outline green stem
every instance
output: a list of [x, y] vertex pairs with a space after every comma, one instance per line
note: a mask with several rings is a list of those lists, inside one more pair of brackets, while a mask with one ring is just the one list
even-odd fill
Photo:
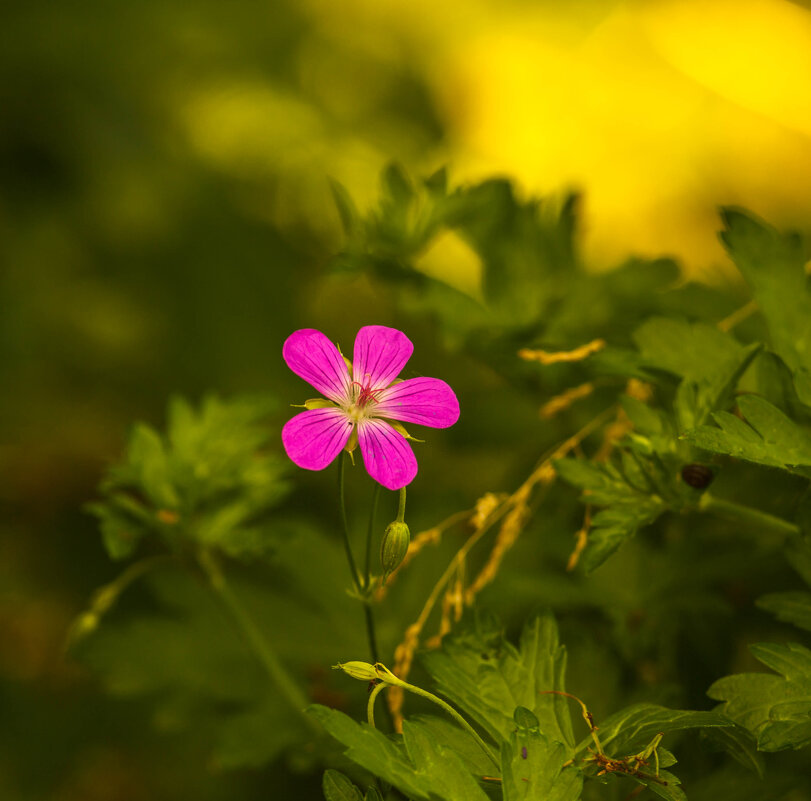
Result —
[[758, 510], [729, 501], [715, 498], [708, 492], [701, 497], [698, 506], [699, 510], [732, 520], [749, 524], [753, 526], [765, 529], [774, 534], [791, 535], [799, 533], [799, 527], [783, 519]]
[[[379, 498], [381, 487], [380, 483], [374, 482], [375, 484], [367, 532], [365, 564], [364, 589], [368, 591], [370, 587], [371, 575], [371, 557], [373, 536], [376, 524], [376, 518]], [[375, 662], [378, 661], [375, 657]]]
[[74, 621], [68, 632], [64, 647], [68, 649], [84, 637], [96, 630], [102, 618], [115, 604], [123, 592], [138, 579], [156, 567], [177, 562], [177, 557], [173, 554], [163, 554], [156, 556], [144, 558], [130, 565], [112, 581], [96, 590], [92, 596], [89, 608]]
[[[373, 532], [374, 522], [379, 486], [375, 491], [371, 518], [367, 534], [365, 576], [365, 582], [361, 576], [354, 558], [350, 544], [345, 502], [344, 481], [344, 468], [346, 456], [346, 452], [342, 451], [339, 458], [339, 502], [341, 526], [347, 559], [355, 588], [359, 595], [365, 594], [369, 590], [371, 557], [370, 550], [370, 542]], [[378, 662], [378, 651], [373, 613], [370, 603], [370, 597], [362, 597], [367, 635], [370, 651], [374, 662]]]
[[94, 593], [92, 606], [95, 611], [101, 614], [107, 611], [127, 588], [139, 578], [158, 566], [177, 562], [177, 557], [173, 554], [162, 554], [156, 556], [144, 558], [131, 564], [117, 577], [111, 582], [100, 588]]
[[388, 683], [428, 699], [442, 708], [473, 737], [482, 750], [496, 767], [500, 770], [500, 764], [499, 760], [471, 725], [449, 704], [439, 697], [423, 689], [408, 683], [396, 677], [390, 671], [386, 670], [387, 674], [383, 680]]
[[379, 662], [379, 656], [376, 638], [374, 616], [371, 604], [368, 600], [364, 602], [364, 609], [367, 634], [373, 664]]
[[272, 647], [227, 582], [220, 566], [210, 552], [203, 551], [198, 555], [198, 560], [206, 575], [211, 586], [225, 604], [246, 639], [263, 665], [272, 681], [291, 705], [300, 713], [310, 727], [317, 730], [319, 726], [303, 712], [309, 704], [308, 698], [286, 670]]
[[399, 500], [398, 511], [396, 521], [402, 523], [404, 522], [406, 500], [406, 487], [402, 487], [399, 491]]
[[374, 710], [374, 706], [377, 695], [389, 685], [380, 681], [372, 690], [369, 696], [367, 707], [367, 717], [369, 725], [375, 728]]
[[359, 572], [351, 549], [346, 512], [344, 492], [344, 471], [346, 456], [346, 451], [342, 450], [339, 457], [338, 483], [339, 499], [340, 519], [345, 550], [352, 578], [356, 589], [359, 593], [363, 587], [361, 576]]

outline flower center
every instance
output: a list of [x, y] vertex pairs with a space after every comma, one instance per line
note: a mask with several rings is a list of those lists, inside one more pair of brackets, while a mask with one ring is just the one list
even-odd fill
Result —
[[374, 405], [378, 402], [377, 394], [381, 392], [381, 389], [372, 389], [371, 383], [363, 384], [357, 381], [352, 381], [353, 393], [353, 401], [348, 410], [353, 419], [358, 420], [369, 415], [370, 407]]

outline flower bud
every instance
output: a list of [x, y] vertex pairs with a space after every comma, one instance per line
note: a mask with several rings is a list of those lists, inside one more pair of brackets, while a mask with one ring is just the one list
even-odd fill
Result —
[[407, 553], [410, 542], [410, 531], [406, 522], [394, 521], [388, 525], [384, 533], [381, 546], [381, 561], [383, 572], [383, 585], [389, 576], [403, 561]]
[[378, 674], [373, 664], [360, 661], [352, 661], [345, 663], [340, 663], [334, 666], [333, 669], [341, 669], [353, 678], [365, 681], [370, 681], [378, 678]]

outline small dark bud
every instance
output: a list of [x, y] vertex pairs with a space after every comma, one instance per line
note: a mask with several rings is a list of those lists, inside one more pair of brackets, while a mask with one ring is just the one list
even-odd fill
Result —
[[403, 561], [407, 553], [410, 542], [410, 530], [407, 524], [403, 522], [394, 521], [387, 526], [381, 544], [381, 563], [383, 571], [383, 581], [384, 585], [389, 576]]
[[683, 466], [681, 473], [682, 480], [691, 487], [697, 489], [705, 489], [711, 484], [714, 478], [714, 471], [708, 466], [696, 463]]

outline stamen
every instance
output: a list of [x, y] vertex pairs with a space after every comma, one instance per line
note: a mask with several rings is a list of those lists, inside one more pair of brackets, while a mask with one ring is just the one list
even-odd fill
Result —
[[370, 383], [364, 386], [364, 385], [357, 381], [353, 381], [351, 385], [353, 386], [357, 385], [360, 389], [354, 404], [359, 408], [365, 408], [370, 402], [377, 403], [378, 401], [377, 394], [383, 390], [381, 389], [372, 389]]

